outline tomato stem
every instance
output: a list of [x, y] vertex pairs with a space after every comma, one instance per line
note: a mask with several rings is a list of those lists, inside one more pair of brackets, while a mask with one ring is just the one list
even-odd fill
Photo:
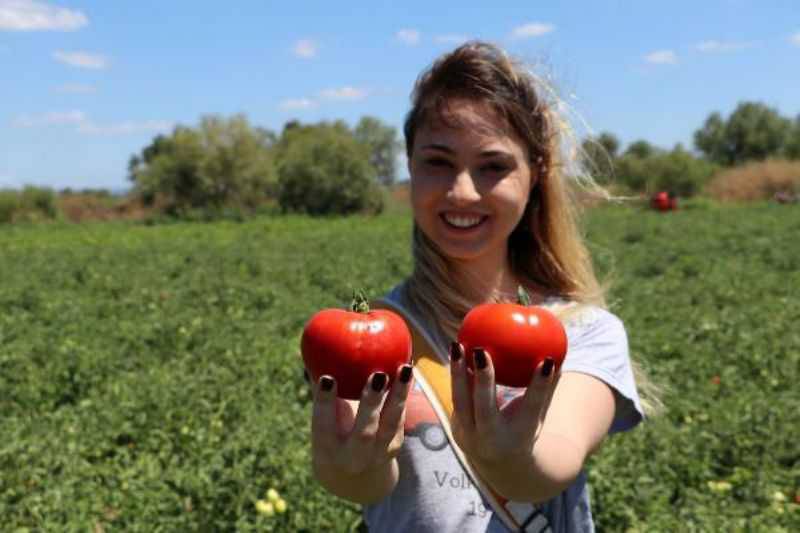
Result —
[[355, 312], [366, 314], [370, 312], [369, 304], [364, 291], [359, 289], [353, 291], [353, 298], [351, 304], [351, 310]]
[[524, 306], [531, 306], [532, 302], [529, 295], [522, 285], [519, 284], [517, 294], [518, 303]]

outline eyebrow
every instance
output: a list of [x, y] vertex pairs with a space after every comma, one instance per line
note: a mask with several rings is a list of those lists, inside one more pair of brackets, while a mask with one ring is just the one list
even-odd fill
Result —
[[[432, 149], [445, 152], [449, 154], [455, 154], [455, 151], [447, 145], [433, 143], [420, 147], [423, 149]], [[489, 150], [479, 153], [480, 157], [487, 157], [502, 156], [507, 157], [513, 155], [508, 152], [501, 150]]]

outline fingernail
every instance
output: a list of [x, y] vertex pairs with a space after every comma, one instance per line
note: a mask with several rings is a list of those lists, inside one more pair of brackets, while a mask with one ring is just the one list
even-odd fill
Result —
[[405, 384], [409, 382], [412, 374], [412, 369], [411, 365], [404, 365], [401, 370], [399, 378], [400, 382]]
[[461, 357], [461, 349], [460, 344], [456, 341], [452, 341], [450, 348], [450, 357], [452, 362], [457, 362]]
[[550, 376], [553, 370], [555, 362], [552, 358], [546, 358], [543, 365], [541, 372], [542, 376], [546, 378]]
[[379, 372], [374, 375], [372, 380], [371, 385], [373, 391], [378, 392], [382, 391], [386, 383], [387, 379], [387, 375], [383, 372]]
[[476, 367], [480, 370], [486, 369], [487, 363], [486, 354], [483, 348], [475, 348], [473, 352]]
[[334, 382], [333, 378], [327, 376], [323, 376], [320, 381], [320, 383], [322, 391], [328, 392], [328, 391], [332, 390], [333, 386], [334, 386]]
[[306, 382], [310, 382], [310, 378], [308, 373], [305, 369], [303, 372], [304, 381], [305, 380]]

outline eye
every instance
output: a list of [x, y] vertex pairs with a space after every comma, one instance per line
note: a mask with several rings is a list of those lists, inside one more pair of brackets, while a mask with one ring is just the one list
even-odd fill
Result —
[[483, 172], [497, 174], [502, 174], [506, 173], [509, 169], [506, 165], [499, 163], [490, 163], [481, 167], [481, 171]]
[[437, 167], [444, 167], [448, 168], [452, 166], [448, 160], [442, 158], [434, 157], [435, 158], [430, 158], [424, 161], [430, 166]]

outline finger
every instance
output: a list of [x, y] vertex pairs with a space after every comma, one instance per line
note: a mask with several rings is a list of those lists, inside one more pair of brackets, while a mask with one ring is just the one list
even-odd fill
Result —
[[494, 370], [490, 355], [483, 348], [474, 348], [475, 372], [475, 386], [473, 394], [475, 415], [475, 430], [480, 433], [493, 431], [496, 425], [499, 414], [497, 403]]
[[468, 433], [474, 426], [473, 404], [470, 392], [469, 379], [467, 372], [467, 366], [464, 348], [460, 343], [455, 341], [451, 343], [450, 356], [451, 383], [452, 385], [452, 398], [454, 410], [453, 414], [454, 424], [459, 426]]
[[556, 378], [555, 373], [555, 365], [554, 360], [550, 358], [546, 358], [537, 367], [522, 400], [522, 410], [524, 413], [517, 419], [522, 420], [530, 427], [530, 431], [535, 432], [546, 411], [546, 407], [552, 395]]
[[376, 372], [370, 376], [363, 390], [353, 428], [349, 438], [350, 446], [356, 446], [355, 453], [361, 453], [361, 444], [371, 446], [374, 442], [378, 430], [384, 393], [388, 380], [387, 375], [383, 372]]
[[412, 366], [409, 364], [400, 366], [392, 386], [385, 402], [381, 413], [377, 437], [378, 445], [384, 448], [388, 448], [390, 443], [395, 440], [398, 432], [402, 432], [404, 417], [406, 400], [412, 384], [413, 378]]
[[335, 445], [337, 437], [336, 417], [336, 382], [331, 376], [322, 375], [316, 385], [312, 387], [314, 399], [312, 413], [312, 446], [331, 448]]

